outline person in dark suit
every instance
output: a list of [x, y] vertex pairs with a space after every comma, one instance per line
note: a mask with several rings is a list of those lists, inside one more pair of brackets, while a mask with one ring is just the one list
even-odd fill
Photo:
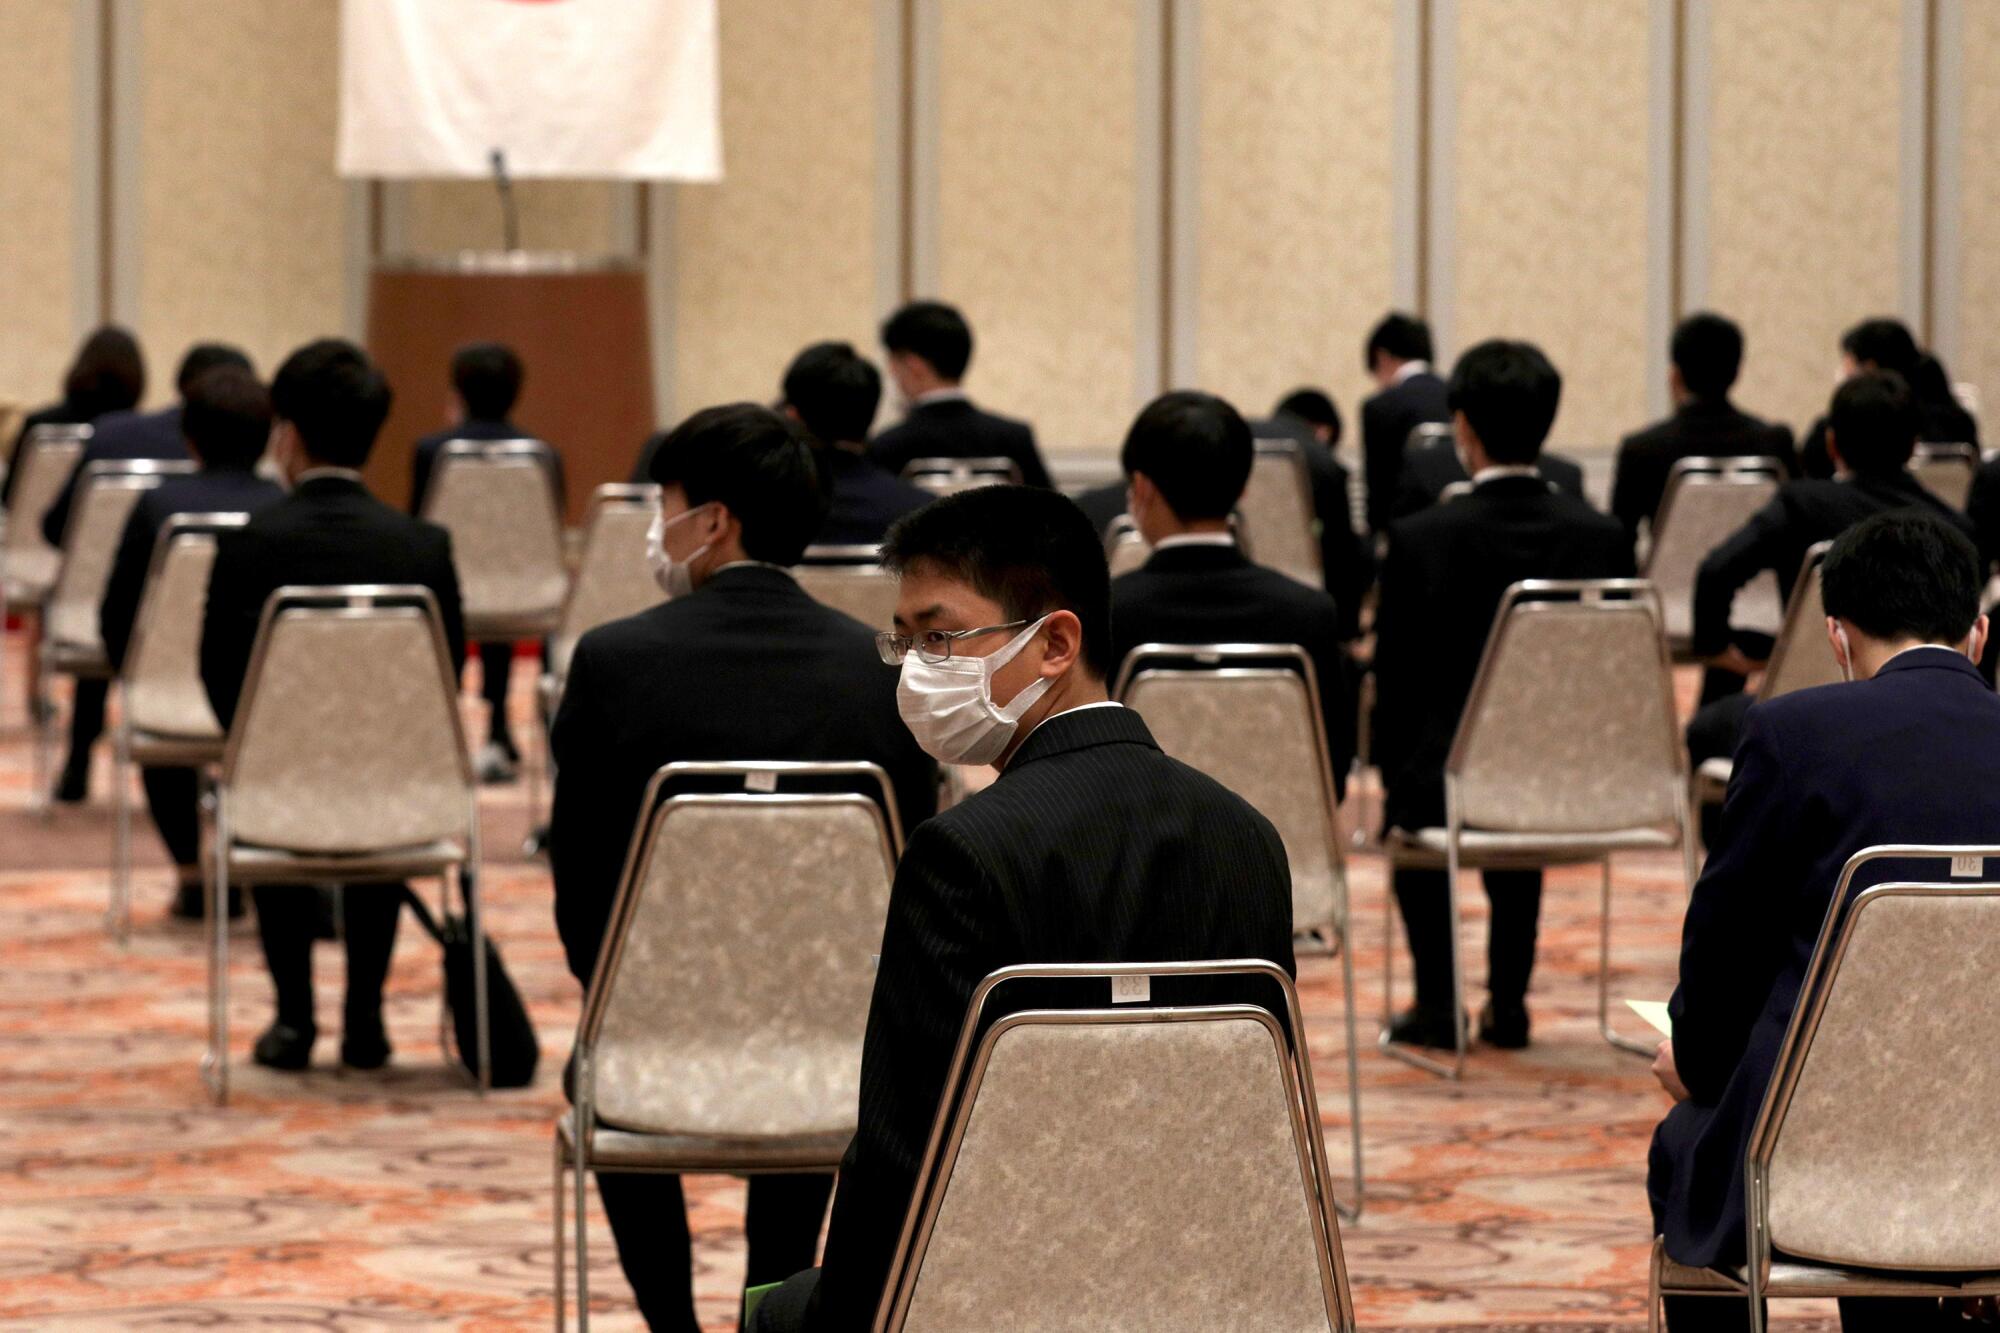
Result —
[[[1444, 766], [1499, 606], [1509, 586], [1524, 579], [1628, 578], [1635, 572], [1632, 545], [1617, 522], [1573, 496], [1552, 491], [1534, 465], [1560, 402], [1561, 376], [1531, 344], [1494, 340], [1473, 347], [1460, 358], [1449, 386], [1455, 433], [1474, 484], [1470, 494], [1399, 521], [1390, 528], [1377, 621], [1374, 753], [1385, 781], [1385, 827], [1412, 831], [1444, 824]], [[1520, 1048], [1530, 1039], [1526, 995], [1534, 961], [1542, 878], [1540, 871], [1488, 871], [1483, 878], [1491, 906], [1488, 986], [1491, 998], [1478, 1023], [1481, 1039], [1500, 1048]], [[1392, 879], [1415, 966], [1416, 1004], [1393, 1023], [1389, 1035], [1398, 1042], [1437, 1047], [1455, 1046], [1447, 877], [1443, 870], [1398, 869]]]
[[[1454, 440], [1432, 440], [1406, 455], [1397, 493], [1391, 505], [1392, 519], [1402, 519], [1437, 504], [1447, 488], [1470, 480]], [[1585, 500], [1583, 470], [1579, 464], [1563, 456], [1545, 451], [1536, 458], [1534, 469], [1552, 490], [1579, 500]]]
[[[504, 343], [472, 343], [458, 349], [451, 360], [450, 427], [419, 438], [412, 453], [411, 514], [421, 516], [438, 460], [446, 445], [457, 440], [488, 441], [534, 438], [514, 424], [510, 416], [523, 385], [524, 370], [518, 355]], [[507, 640], [479, 644], [483, 700], [487, 703], [488, 738], [475, 763], [483, 782], [500, 783], [511, 781], [518, 771], [520, 752], [512, 734], [507, 708], [516, 645]], [[564, 480], [560, 455], [552, 446], [547, 450], [559, 508], [562, 503]]]
[[[1879, 317], [1865, 320], [1846, 331], [1841, 338], [1841, 366], [1844, 379], [1868, 370], [1891, 371], [1901, 376], [1910, 386], [1918, 412], [1918, 441], [1926, 443], [1979, 443], [1977, 422], [1956, 399], [1941, 361], [1921, 348], [1906, 325], [1894, 318]], [[1829, 419], [1823, 416], [1809, 428], [1801, 444], [1800, 463], [1805, 477], [1831, 480], [1839, 469], [1829, 450], [1827, 438]]]
[[43, 425], [81, 425], [94, 423], [99, 417], [131, 410], [143, 396], [146, 384], [146, 368], [136, 339], [122, 327], [108, 324], [92, 332], [82, 343], [65, 374], [60, 401], [27, 413], [6, 457], [11, 463], [0, 483], [0, 510], [11, 502], [14, 485], [20, 473], [20, 449], [31, 432]]
[[824, 522], [812, 542], [816, 545], [878, 545], [894, 520], [935, 498], [868, 460], [866, 438], [881, 399], [881, 378], [875, 367], [845, 342], [820, 342], [803, 349], [787, 369], [782, 386], [782, 410], [812, 436], [823, 481], [829, 490], [829, 508]]
[[883, 325], [881, 335], [891, 376], [909, 410], [903, 422], [879, 432], [867, 452], [877, 465], [898, 476], [914, 459], [1007, 457], [1018, 466], [1023, 484], [1047, 489], [1053, 484], [1028, 424], [978, 409], [960, 387], [973, 351], [972, 332], [958, 309], [939, 302], [918, 300], [895, 312]]
[[1153, 552], [1143, 567], [1120, 576], [1112, 583], [1113, 681], [1131, 650], [1141, 644], [1256, 643], [1295, 644], [1312, 659], [1336, 790], [1342, 796], [1355, 748], [1355, 696], [1341, 633], [1341, 614], [1329, 594], [1252, 563], [1240, 552], [1228, 522], [1247, 482], [1254, 458], [1250, 428], [1227, 401], [1201, 392], [1176, 391], [1156, 399], [1138, 415], [1124, 443], [1121, 457], [1131, 490], [1130, 510]]
[[[360, 474], [390, 408], [390, 385], [360, 349], [344, 341], [324, 338], [296, 350], [281, 366], [272, 384], [273, 448], [293, 492], [217, 543], [201, 644], [201, 674], [217, 718], [228, 728], [235, 715], [263, 610], [273, 591], [292, 585], [419, 584], [434, 593], [451, 663], [463, 660], [464, 640], [460, 598], [447, 532], [398, 512], [370, 495]], [[276, 1018], [254, 1045], [257, 1063], [280, 1070], [304, 1070], [316, 1037], [311, 966], [316, 914], [308, 896], [295, 888], [253, 890], [262, 944], [276, 992]], [[342, 895], [348, 972], [340, 1058], [359, 1070], [380, 1068], [391, 1055], [381, 1016], [382, 994], [400, 911], [400, 896], [379, 885]]]
[[1361, 417], [1369, 531], [1380, 535], [1390, 523], [1401, 480], [1408, 437], [1417, 425], [1451, 421], [1445, 383], [1432, 370], [1433, 345], [1430, 331], [1423, 319], [1393, 311], [1372, 330], [1364, 349], [1364, 363], [1380, 389], [1362, 403]]
[[[870, 628], [810, 598], [787, 572], [822, 526], [827, 510], [812, 446], [795, 424], [767, 408], [742, 404], [706, 409], [672, 430], [654, 460], [653, 478], [663, 489], [654, 568], [671, 599], [658, 607], [587, 632], [576, 649], [552, 738], [558, 769], [551, 842], [557, 924], [573, 976], [589, 986], [648, 782], [663, 764], [686, 760], [872, 760], [890, 774], [904, 827], [913, 828], [934, 811], [938, 772], [897, 717], [895, 673], [880, 662]], [[672, 1175], [599, 1173], [598, 1185], [624, 1267], [650, 1328], [695, 1331], [689, 1236], [680, 1179]], [[747, 1216], [750, 1284], [775, 1281], [811, 1262], [833, 1180], [825, 1174], [755, 1176]]]
[[[1654, 1133], [1647, 1184], [1655, 1226], [1672, 1258], [1686, 1265], [1730, 1267], [1746, 1261], [1744, 1168], [1751, 1137], [1824, 920], [1844, 865], [1856, 851], [1880, 844], [1978, 845], [1995, 842], [2000, 825], [2000, 702], [1973, 666], [1988, 632], [1978, 604], [1984, 580], [1974, 546], [1960, 530], [1933, 514], [1904, 508], [1867, 518], [1836, 539], [1822, 569], [1828, 638], [1851, 683], [1798, 691], [1749, 710], [1717, 840], [1691, 898], [1684, 924], [1678, 986], [1669, 1005], [1674, 1035], [1660, 1046], [1654, 1072], [1677, 1103]], [[1928, 1329], [1936, 1302], [1842, 1301], [1842, 1324], [1848, 1331]], [[1675, 1330], [1749, 1328], [1742, 1303], [1690, 1299], [1669, 1303], [1668, 1322]], [[1886, 879], [1909, 879], [1913, 864], [1891, 861], [1856, 876], [1853, 893]]]
[[[253, 470], [266, 447], [272, 420], [269, 393], [248, 368], [224, 364], [196, 378], [186, 391], [180, 419], [187, 451], [201, 466], [196, 474], [171, 478], [139, 496], [115, 554], [100, 612], [100, 633], [113, 667], [122, 672], [159, 535], [172, 515], [195, 513], [260, 513], [284, 497], [282, 489]], [[206, 913], [200, 850], [197, 771], [184, 767], [144, 767], [141, 775], [152, 817], [176, 869], [178, 888], [171, 910], [175, 917], [198, 920]], [[240, 915], [240, 893], [231, 889], [232, 915]]]
[[1790, 474], [1797, 475], [1797, 462], [1789, 427], [1764, 421], [1738, 409], [1727, 397], [1738, 376], [1744, 351], [1743, 333], [1734, 322], [1716, 313], [1699, 312], [1683, 320], [1672, 335], [1669, 392], [1675, 407], [1673, 415], [1625, 438], [1618, 448], [1611, 502], [1612, 514], [1636, 537], [1642, 525], [1650, 525], [1657, 515], [1673, 464], [1694, 457], [1775, 457]]
[[[752, 1327], [763, 1331], [867, 1329], [879, 1304], [972, 991], [993, 970], [1016, 963], [1262, 958], [1293, 969], [1289, 869], [1274, 827], [1238, 796], [1160, 752], [1138, 715], [1106, 701], [1105, 680], [1112, 653], [1106, 562], [1096, 534], [1072, 502], [1054, 492], [986, 486], [939, 501], [901, 521], [888, 537], [884, 560], [902, 579], [894, 632], [880, 636], [885, 656], [902, 659], [901, 710], [926, 751], [945, 763], [996, 765], [998, 781], [915, 830], [896, 875], [864, 1045], [857, 1133], [843, 1161], [822, 1268], [801, 1273], [767, 1296]], [[1174, 1002], [1211, 1002], [1205, 987]]]
[[[181, 404], [152, 413], [116, 412], [99, 417], [78, 462], [42, 521], [44, 539], [60, 548], [79, 483], [87, 467], [97, 462], [129, 460], [185, 460], [188, 456], [181, 426]], [[79, 678], [73, 692], [68, 755], [53, 794], [56, 802], [79, 803], [87, 797], [92, 750], [102, 732], [108, 681]], [[251, 362], [238, 350], [223, 344], [197, 344], [185, 354], [176, 374], [176, 390], [183, 403], [192, 383], [210, 369], [228, 365], [248, 370]]]
[[1352, 642], [1361, 636], [1360, 609], [1374, 583], [1375, 561], [1371, 543], [1354, 531], [1348, 469], [1336, 456], [1343, 433], [1343, 422], [1337, 406], [1325, 391], [1304, 386], [1289, 393], [1277, 405], [1269, 419], [1251, 426], [1256, 438], [1289, 438], [1299, 443], [1310, 477], [1315, 514], [1319, 524], [1324, 585], [1339, 607], [1342, 641]]

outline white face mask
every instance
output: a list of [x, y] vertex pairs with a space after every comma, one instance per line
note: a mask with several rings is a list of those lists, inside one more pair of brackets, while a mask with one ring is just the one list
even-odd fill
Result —
[[997, 761], [1015, 735], [1020, 719], [1050, 688], [1054, 680], [1041, 677], [1025, 688], [1005, 708], [995, 704], [992, 695], [992, 675], [1021, 652], [1046, 621], [1046, 615], [1025, 628], [1001, 649], [985, 657], [952, 657], [940, 663], [925, 662], [914, 648], [904, 659], [898, 689], [899, 713], [922, 749], [941, 763], [980, 766]]
[[647, 534], [647, 559], [655, 580], [669, 600], [687, 596], [693, 589], [691, 563], [708, 551], [711, 543], [704, 543], [684, 561], [677, 560], [665, 550], [663, 540], [667, 528], [687, 518], [706, 506], [699, 506], [677, 515], [671, 520], [665, 518], [663, 512], [656, 510]]

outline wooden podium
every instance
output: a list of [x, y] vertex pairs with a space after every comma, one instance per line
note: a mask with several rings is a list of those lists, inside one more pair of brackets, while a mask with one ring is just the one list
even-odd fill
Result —
[[454, 351], [467, 342], [496, 341], [512, 345], [525, 366], [524, 388], [512, 418], [525, 433], [547, 440], [561, 452], [566, 473], [568, 522], [580, 523], [597, 484], [627, 481], [644, 440], [656, 428], [645, 274], [635, 260], [581, 260], [565, 254], [469, 253], [436, 259], [379, 260], [370, 278], [367, 347], [395, 391], [392, 411], [366, 471], [371, 489], [386, 502], [407, 508], [415, 439], [449, 426], [449, 362]]

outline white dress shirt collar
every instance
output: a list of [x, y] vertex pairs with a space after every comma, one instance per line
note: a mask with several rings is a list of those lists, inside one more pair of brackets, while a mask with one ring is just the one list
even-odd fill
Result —
[[1492, 465], [1481, 470], [1471, 478], [1475, 488], [1483, 485], [1490, 481], [1519, 477], [1540, 477], [1538, 469], [1532, 465]]
[[302, 485], [309, 481], [324, 479], [338, 479], [365, 486], [365, 480], [360, 470], [350, 468], [333, 466], [319, 466], [306, 469], [300, 473], [296, 479], [296, 484]]
[[1178, 533], [1162, 539], [1152, 547], [1156, 551], [1179, 547], [1234, 547], [1238, 544], [1235, 536], [1229, 532], [1209, 533]]
[[910, 400], [910, 407], [914, 409], [940, 403], [968, 401], [968, 394], [959, 386], [948, 386], [918, 394]]
[[1400, 384], [1415, 375], [1429, 373], [1431, 369], [1430, 361], [1422, 359], [1416, 359], [1403, 362], [1392, 374], [1392, 384]]

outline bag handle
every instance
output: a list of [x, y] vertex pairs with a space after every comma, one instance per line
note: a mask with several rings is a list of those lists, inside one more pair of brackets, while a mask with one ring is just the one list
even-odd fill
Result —
[[425, 932], [438, 944], [442, 947], [446, 942], [442, 929], [425, 902], [414, 890], [405, 885], [402, 890], [402, 898]]

